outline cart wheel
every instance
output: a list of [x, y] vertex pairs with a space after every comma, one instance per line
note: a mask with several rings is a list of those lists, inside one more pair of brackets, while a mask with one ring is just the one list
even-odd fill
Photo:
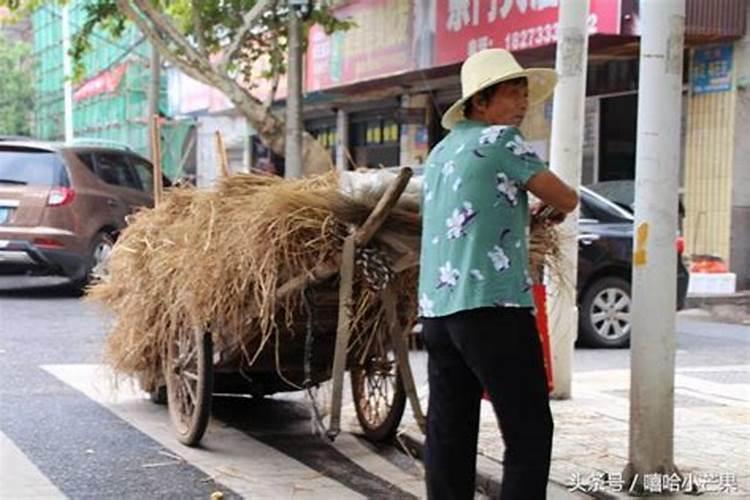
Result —
[[176, 430], [178, 440], [189, 447], [198, 445], [207, 427], [210, 415], [213, 385], [213, 347], [211, 333], [196, 329], [192, 334], [180, 334], [169, 344], [166, 358], [165, 375], [168, 403], [171, 419]]
[[356, 413], [360, 424], [366, 438], [379, 443], [394, 437], [404, 412], [406, 400], [406, 394], [398, 372], [395, 353], [390, 349], [385, 356], [371, 356], [364, 365], [352, 368], [350, 372]]

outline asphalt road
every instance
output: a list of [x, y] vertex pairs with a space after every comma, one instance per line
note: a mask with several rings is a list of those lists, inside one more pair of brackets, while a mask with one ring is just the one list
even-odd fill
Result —
[[[126, 410], [117, 411], [86, 395], [60, 375], [66, 367], [102, 365], [102, 348], [109, 322], [107, 314], [64, 287], [15, 288], [13, 282], [0, 281], [0, 435], [9, 439], [61, 495], [73, 498], [208, 498], [214, 491], [222, 491], [225, 498], [239, 497], [229, 472], [223, 477], [210, 476], [195, 460], [179, 459], [158, 433], [143, 432], [148, 428], [169, 427], [167, 412], [143, 400], [136, 403], [137, 412], [150, 405], [151, 427], [128, 418]], [[217, 428], [230, 431], [267, 451], [238, 459], [251, 459], [259, 468], [269, 461], [263, 473], [278, 478], [267, 477], [257, 486], [267, 492], [287, 480], [301, 485], [302, 497], [335, 497], [412, 498], [419, 496], [419, 486], [405, 487], [403, 477], [393, 477], [392, 470], [406, 470], [419, 483], [418, 466], [389, 447], [377, 449], [353, 442], [348, 449], [328, 445], [310, 434], [309, 408], [297, 398], [269, 398], [261, 401], [234, 399], [219, 401], [212, 410]], [[678, 321], [678, 348], [677, 359], [678, 367], [746, 364], [750, 358], [750, 327], [707, 322], [680, 315]], [[576, 349], [574, 366], [576, 371], [629, 368], [629, 350]], [[722, 372], [721, 377], [747, 377], [747, 372]], [[10, 451], [0, 447], [0, 463], [10, 460]], [[307, 473], [322, 479], [305, 486]], [[350, 450], [355, 448], [367, 452], [354, 458]], [[14, 497], [29, 497], [22, 492], [14, 492]], [[377, 468], [368, 454], [378, 457]], [[237, 455], [250, 455], [240, 448]], [[415, 372], [425, 369], [418, 363]]]

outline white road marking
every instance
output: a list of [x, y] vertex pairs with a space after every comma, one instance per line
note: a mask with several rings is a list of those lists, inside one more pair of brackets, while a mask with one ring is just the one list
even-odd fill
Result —
[[51, 482], [46, 477], [4, 433], [0, 432], [0, 499], [28, 499], [49, 500], [66, 499], [67, 497]]
[[41, 367], [63, 382], [81, 392], [191, 464], [242, 496], [255, 499], [301, 498], [306, 499], [345, 499], [364, 498], [362, 495], [327, 477], [286, 455], [234, 429], [211, 423], [203, 439], [201, 448], [189, 448], [178, 443], [174, 437], [166, 408], [151, 404], [133, 382], [127, 381], [116, 385], [112, 383], [113, 375], [106, 367], [99, 365], [48, 365]]

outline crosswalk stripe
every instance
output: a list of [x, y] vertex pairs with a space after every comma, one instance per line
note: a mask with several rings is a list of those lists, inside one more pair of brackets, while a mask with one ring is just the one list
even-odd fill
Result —
[[66, 499], [65, 495], [56, 488], [13, 442], [10, 438], [0, 431], [0, 499], [22, 499], [49, 500]]
[[356, 438], [350, 434], [340, 434], [334, 442], [334, 447], [351, 460], [363, 468], [379, 476], [387, 479], [392, 483], [397, 485], [402, 489], [420, 498], [425, 498], [426, 494], [424, 480], [400, 469], [377, 454], [363, 444]]
[[99, 365], [47, 365], [41, 367], [60, 380], [106, 408], [188, 462], [238, 494], [252, 499], [303, 498], [307, 499], [320, 498], [351, 499], [364, 497], [356, 492], [241, 432], [212, 422], [209, 426], [201, 448], [188, 448], [178, 443], [173, 435], [170, 422], [165, 409], [149, 403], [132, 381], [113, 385], [114, 376], [106, 367]]

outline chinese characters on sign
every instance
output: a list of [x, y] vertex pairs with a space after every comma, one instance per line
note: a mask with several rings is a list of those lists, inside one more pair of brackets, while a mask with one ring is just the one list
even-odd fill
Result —
[[[436, 52], [436, 65], [442, 65], [460, 62], [473, 53], [486, 48], [503, 48], [513, 51], [542, 47], [556, 42], [559, 0], [437, 0]], [[591, 0], [588, 22], [590, 34], [618, 34], [620, 27], [620, 0]]]
[[613, 473], [595, 472], [584, 477], [579, 473], [572, 473], [568, 483], [568, 491], [573, 492], [579, 491], [585, 493], [632, 493], [641, 479], [644, 492], [653, 494], [686, 493], [735, 493], [739, 491], [736, 474], [726, 472], [697, 474], [691, 473], [681, 476], [676, 473], [668, 474], [645, 474], [642, 478], [637, 474], [630, 481], [626, 482], [621, 473]]
[[723, 46], [695, 49], [693, 56], [691, 71], [692, 89], [694, 94], [701, 94], [715, 92], [719, 92], [731, 90], [732, 86], [732, 62], [733, 52], [731, 44]]

